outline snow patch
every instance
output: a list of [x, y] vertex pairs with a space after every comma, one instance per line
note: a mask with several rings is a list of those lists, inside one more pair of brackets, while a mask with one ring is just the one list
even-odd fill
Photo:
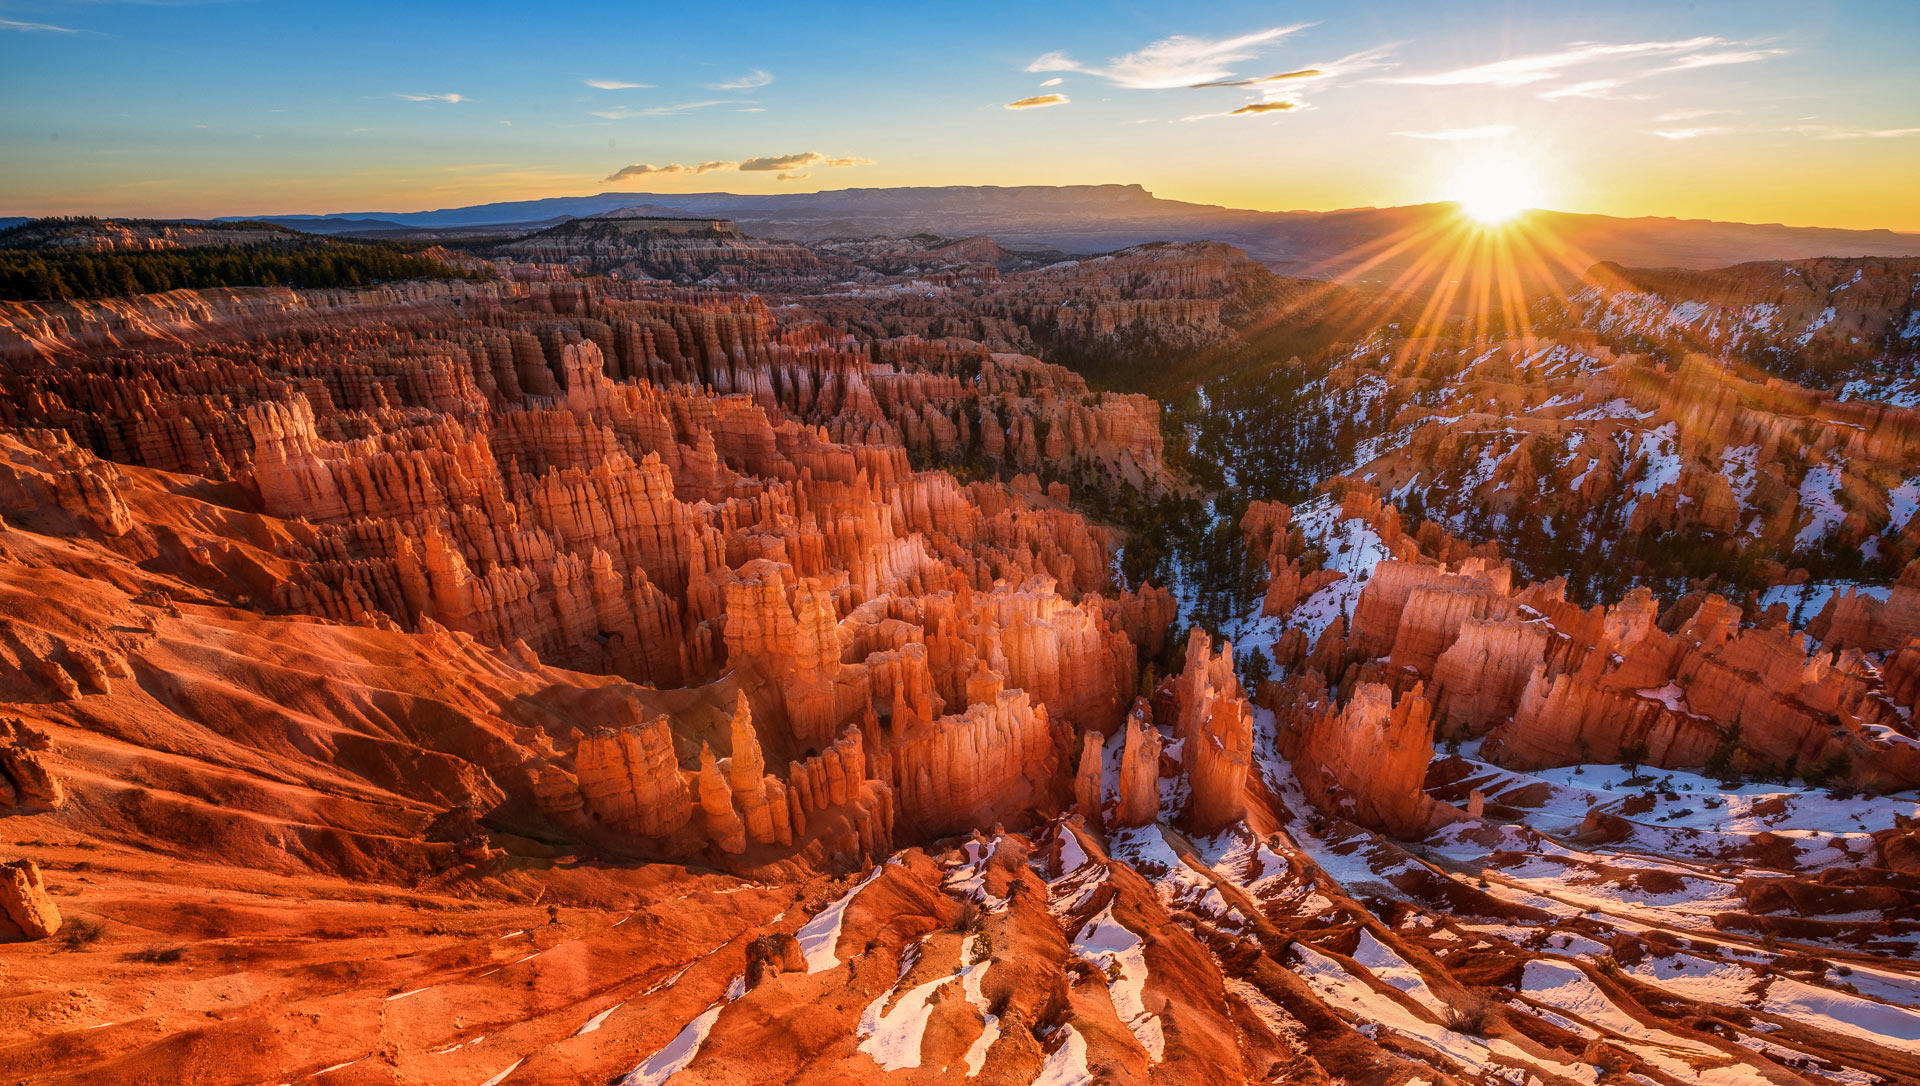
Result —
[[844, 911], [859, 892], [881, 874], [884, 865], [879, 865], [863, 880], [826, 908], [795, 933], [804, 955], [810, 975], [838, 966], [837, 946], [844, 918]]

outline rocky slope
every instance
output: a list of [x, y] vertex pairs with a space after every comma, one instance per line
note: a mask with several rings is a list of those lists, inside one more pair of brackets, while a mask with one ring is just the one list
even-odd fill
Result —
[[[1608, 341], [1644, 350], [1651, 346], [1671, 353], [1708, 352], [1749, 361], [1784, 379], [1813, 387], [1832, 387], [1841, 398], [1888, 400], [1910, 407], [1920, 402], [1911, 386], [1914, 361], [1920, 357], [1920, 318], [1915, 315], [1920, 293], [1920, 260], [1829, 260], [1748, 264], [1713, 271], [1629, 270], [1606, 264], [1593, 270], [1591, 284], [1568, 297], [1563, 318], [1595, 331]], [[1556, 318], [1563, 316], [1551, 302], [1543, 307]]]
[[[1392, 323], [1308, 362], [1266, 363], [1215, 380], [1200, 390], [1203, 406], [1178, 405], [1194, 436], [1175, 453], [1183, 464], [1220, 465], [1219, 483], [1297, 500], [1340, 477], [1376, 486], [1416, 524], [1425, 518], [1456, 534], [1498, 542], [1522, 573], [1539, 580], [1563, 574], [1580, 601], [1616, 599], [1636, 583], [1684, 593], [1690, 581], [1708, 577], [1736, 598], [1752, 591], [1791, 605], [1799, 622], [1813, 618], [1833, 583], [1889, 583], [1914, 555], [1915, 413], [1897, 400], [1861, 398], [1857, 386], [1824, 390], [1793, 384], [1708, 341], [1691, 352], [1679, 341], [1652, 344], [1586, 328], [1539, 328], [1530, 334], [1490, 337], [1465, 327], [1416, 336]], [[1887, 324], [1899, 308], [1880, 304], [1859, 318]], [[1230, 449], [1274, 448], [1275, 457], [1233, 459]], [[1609, 329], [1616, 310], [1595, 308], [1586, 317]]]

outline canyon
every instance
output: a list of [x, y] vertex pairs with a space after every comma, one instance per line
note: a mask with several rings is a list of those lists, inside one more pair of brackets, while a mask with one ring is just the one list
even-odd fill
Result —
[[[800, 1082], [1892, 1083], [1920, 1081], [1920, 420], [1915, 260], [1866, 256], [1658, 272], [1607, 263], [1493, 321], [1369, 285], [1284, 276], [1225, 241], [1137, 239], [1089, 256], [970, 233], [769, 231], [649, 203], [429, 251], [469, 276], [340, 288], [238, 287], [0, 305], [0, 966], [0, 1079], [39, 1082], [601, 1083]], [[138, 227], [75, 231], [138, 249]]]

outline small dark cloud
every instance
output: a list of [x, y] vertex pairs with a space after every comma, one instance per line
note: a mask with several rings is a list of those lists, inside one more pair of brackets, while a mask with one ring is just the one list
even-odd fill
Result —
[[614, 181], [637, 176], [681, 174], [691, 172], [688, 167], [678, 163], [657, 166], [650, 164], [639, 164], [626, 166], [603, 180]]
[[1291, 111], [1300, 108], [1299, 103], [1282, 100], [1278, 101], [1254, 103], [1230, 111], [1230, 116], [1266, 114], [1264, 113]]
[[783, 180], [798, 180], [808, 175], [801, 170], [814, 166], [845, 167], [875, 164], [873, 159], [857, 156], [830, 157], [818, 152], [809, 151], [795, 154], [755, 157], [739, 161], [713, 160], [691, 165], [672, 163], [663, 165], [639, 164], [626, 166], [604, 180], [613, 181], [633, 177], [657, 175], [694, 175], [718, 172], [774, 172]]
[[1251, 79], [1222, 80], [1193, 84], [1191, 89], [1199, 89], [1219, 87], [1253, 86], [1294, 80], [1318, 78], [1326, 74], [1322, 69], [1304, 69], [1296, 71], [1282, 73]]
[[812, 151], [804, 153], [750, 158], [740, 161], [738, 169], [743, 172], [784, 172], [820, 164], [826, 160], [826, 156]]

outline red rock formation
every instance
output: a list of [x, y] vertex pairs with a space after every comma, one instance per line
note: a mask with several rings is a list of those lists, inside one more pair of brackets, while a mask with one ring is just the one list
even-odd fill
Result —
[[1081, 735], [1081, 745], [1074, 780], [1075, 807], [1089, 826], [1098, 829], [1103, 825], [1103, 738], [1096, 732], [1086, 732]]
[[1239, 820], [1245, 810], [1247, 778], [1252, 765], [1252, 725], [1250, 711], [1234, 671], [1231, 644], [1224, 644], [1217, 655], [1207, 634], [1196, 627], [1189, 632], [1184, 671], [1168, 679], [1168, 698], [1174, 717], [1174, 734], [1182, 745], [1180, 757], [1192, 793], [1183, 820], [1193, 832], [1207, 835]]
[[45, 938], [58, 932], [62, 924], [60, 911], [47, 893], [41, 872], [33, 861], [24, 860], [0, 864], [0, 942], [29, 941]]
[[1119, 780], [1119, 805], [1115, 820], [1117, 826], [1142, 826], [1154, 822], [1160, 814], [1160, 765], [1163, 746], [1161, 735], [1153, 726], [1151, 705], [1144, 699], [1137, 699], [1125, 725]]
[[1453, 642], [1438, 656], [1431, 670], [1431, 694], [1441, 731], [1450, 734], [1479, 734], [1489, 727], [1512, 717], [1535, 668], [1543, 663], [1551, 637], [1549, 628], [1544, 623], [1470, 618], [1463, 621]]
[[[578, 799], [590, 816], [615, 831], [652, 838], [675, 838], [692, 817], [692, 794], [677, 761], [670, 719], [663, 715], [644, 725], [636, 723], [582, 737], [575, 751]], [[632, 703], [622, 702], [622, 709], [633, 714]]]
[[1808, 624], [1808, 632], [1831, 648], [1881, 652], [1893, 651], [1920, 633], [1920, 559], [1905, 566], [1885, 600], [1848, 588], [1830, 597], [1817, 617]]
[[1375, 683], [1361, 683], [1343, 708], [1326, 699], [1298, 704], [1282, 732], [1282, 750], [1292, 762], [1304, 792], [1317, 805], [1366, 826], [1404, 837], [1420, 837], [1443, 823], [1465, 816], [1429, 797], [1423, 790], [1434, 737], [1430, 706], [1418, 685], [1396, 700], [1391, 688]]
[[[1355, 606], [1351, 637], [1335, 621], [1310, 655], [1301, 641], [1282, 638], [1275, 648], [1283, 662], [1315, 672], [1329, 684], [1352, 683], [1352, 664], [1362, 682], [1384, 682], [1403, 693], [1416, 680], [1424, 683], [1440, 731], [1460, 737], [1491, 731], [1484, 754], [1518, 767], [1538, 767], [1620, 759], [1622, 749], [1640, 749], [1649, 765], [1698, 767], [1710, 761], [1756, 768], [1847, 766], [1854, 783], [1873, 788], [1897, 787], [1920, 772], [1920, 738], [1885, 698], [1910, 697], [1909, 662], [1898, 653], [1879, 674], [1855, 651], [1816, 654], [1778, 621], [1743, 631], [1740, 612], [1723, 599], [1699, 594], [1678, 602], [1663, 616], [1650, 591], [1638, 589], [1615, 606], [1583, 611], [1567, 602], [1560, 582], [1514, 589], [1507, 566], [1463, 556], [1445, 539], [1415, 540], [1395, 533], [1397, 525], [1373, 511], [1371, 498], [1342, 512], [1364, 516], [1399, 558], [1376, 565]], [[1880, 645], [1896, 640], [1911, 602], [1905, 584], [1884, 605], [1871, 597], [1842, 597], [1828, 642], [1874, 637]], [[1318, 702], [1324, 717], [1340, 704], [1297, 689], [1274, 700], [1277, 709]], [[1426, 550], [1456, 557], [1436, 561]]]
[[46, 734], [17, 719], [0, 719], [0, 809], [49, 810], [59, 808], [66, 801], [66, 792], [60, 780], [45, 766], [41, 753], [51, 745]]
[[1164, 647], [1171, 626], [1178, 614], [1178, 603], [1169, 589], [1144, 583], [1136, 589], [1118, 593], [1107, 613], [1109, 624], [1126, 634], [1131, 642], [1147, 657], [1157, 656]]

